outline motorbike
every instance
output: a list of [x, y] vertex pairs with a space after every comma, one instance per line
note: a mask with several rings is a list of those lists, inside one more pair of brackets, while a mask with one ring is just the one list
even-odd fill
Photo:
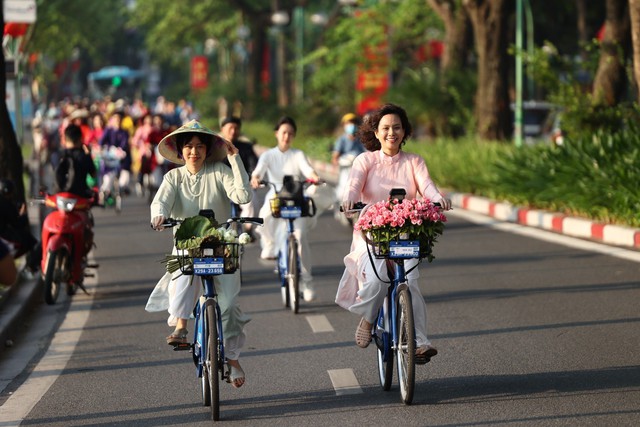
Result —
[[87, 256], [93, 246], [93, 217], [90, 210], [95, 201], [95, 197], [85, 198], [72, 193], [64, 192], [53, 194], [43, 194], [41, 201], [45, 206], [56, 209], [47, 215], [43, 223], [41, 240], [42, 244], [41, 278], [43, 282], [45, 302], [50, 305], [55, 304], [62, 286], [66, 285], [66, 295], [74, 295], [79, 287], [87, 294], [83, 283], [87, 266], [95, 269], [98, 265], [88, 265]]

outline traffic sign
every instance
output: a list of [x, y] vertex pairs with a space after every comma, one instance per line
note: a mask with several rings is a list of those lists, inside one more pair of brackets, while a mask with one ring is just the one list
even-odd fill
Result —
[[4, 6], [4, 22], [26, 23], [31, 24], [36, 22], [36, 12], [37, 8], [36, 4], [36, 0], [4, 0], [3, 4]]

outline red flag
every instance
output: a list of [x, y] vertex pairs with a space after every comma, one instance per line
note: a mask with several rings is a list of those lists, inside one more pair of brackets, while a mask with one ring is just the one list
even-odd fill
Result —
[[208, 60], [206, 56], [194, 56], [191, 60], [191, 88], [197, 90], [202, 89], [206, 89], [208, 85]]

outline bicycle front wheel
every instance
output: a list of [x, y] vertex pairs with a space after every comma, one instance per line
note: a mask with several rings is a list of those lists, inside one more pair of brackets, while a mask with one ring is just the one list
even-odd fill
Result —
[[294, 313], [298, 313], [299, 307], [299, 275], [300, 277], [298, 258], [298, 243], [294, 235], [290, 235], [288, 242], [287, 267], [287, 281], [289, 296], [290, 308]]
[[412, 403], [415, 385], [415, 333], [411, 294], [406, 288], [399, 292], [398, 301], [397, 326], [398, 334], [398, 340], [396, 350], [398, 381], [399, 379], [402, 402], [408, 405]]
[[214, 304], [207, 304], [205, 307], [205, 332], [207, 336], [207, 353], [205, 363], [206, 371], [208, 374], [211, 406], [211, 416], [214, 421], [219, 420], [220, 412], [219, 379], [219, 374], [220, 368], [218, 349], [218, 337], [219, 337], [215, 306]]
[[389, 391], [391, 387], [393, 371], [393, 362], [394, 356], [391, 348], [389, 328], [383, 312], [379, 315], [383, 318], [376, 323], [376, 333], [377, 337], [375, 340], [377, 347], [377, 355], [378, 369], [380, 384], [384, 391]]

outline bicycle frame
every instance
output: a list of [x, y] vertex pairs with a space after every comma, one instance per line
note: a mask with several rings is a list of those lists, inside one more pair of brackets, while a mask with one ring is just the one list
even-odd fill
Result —
[[[288, 285], [288, 278], [290, 273], [293, 269], [288, 258], [289, 246], [294, 241], [296, 245], [300, 245], [294, 233], [295, 229], [294, 224], [296, 218], [300, 217], [300, 208], [294, 208], [290, 209], [282, 208], [281, 213], [283, 219], [287, 218], [287, 238], [284, 245], [284, 248], [279, 251], [278, 262], [278, 270], [280, 274], [281, 286], [285, 289]], [[297, 249], [295, 252], [296, 272], [300, 272], [300, 261]], [[290, 297], [294, 297], [297, 301], [298, 295], [290, 295]]]
[[[202, 317], [205, 310], [206, 306], [213, 304], [215, 309], [218, 329], [218, 343], [217, 343], [219, 358], [221, 361], [225, 361], [223, 332], [222, 328], [221, 311], [217, 301], [217, 293], [215, 289], [214, 276], [212, 275], [201, 276], [202, 281], [203, 293], [196, 305], [194, 309], [195, 325], [195, 329], [192, 347], [197, 376], [201, 379], [203, 372], [203, 366], [207, 356], [208, 346], [208, 337], [204, 328], [204, 322]], [[221, 375], [222, 380], [226, 379], [225, 372], [223, 368]]]
[[[376, 323], [377, 328], [374, 337], [378, 346], [384, 350], [384, 361], [388, 360], [389, 351], [397, 349], [399, 341], [397, 323], [388, 319], [397, 319], [398, 308], [397, 303], [399, 291], [405, 289], [410, 293], [406, 280], [404, 262], [403, 258], [398, 260], [393, 260], [394, 268], [393, 278], [389, 285], [385, 302], [380, 310]], [[382, 336], [378, 336], [378, 331], [381, 331]], [[389, 324], [392, 328], [384, 327]], [[385, 344], [390, 343], [389, 347]], [[390, 342], [388, 338], [391, 338]]]
[[[179, 250], [177, 258], [180, 271], [185, 275], [199, 276], [202, 282], [203, 294], [194, 307], [195, 327], [192, 343], [180, 343], [174, 346], [174, 350], [191, 350], [198, 378], [201, 378], [202, 397], [204, 406], [210, 406], [213, 421], [219, 420], [219, 379], [229, 381], [229, 371], [225, 369], [226, 362], [221, 310], [218, 303], [214, 276], [234, 273], [238, 268], [241, 243], [236, 242], [212, 242], [200, 244], [198, 253], [191, 257], [190, 250]], [[248, 222], [260, 225], [264, 221], [260, 218], [248, 218], [236, 217], [230, 219], [225, 223], [227, 227], [237, 222], [241, 224]], [[172, 227], [182, 223], [182, 220], [167, 218], [161, 227]], [[215, 218], [213, 210], [201, 210], [198, 215], [210, 218]], [[213, 312], [208, 309], [213, 307]]]
[[[292, 197], [288, 195], [283, 197], [279, 196], [278, 190], [274, 184], [262, 180], [261, 185], [272, 185], [276, 197], [270, 200], [273, 218], [287, 219], [287, 237], [282, 249], [278, 250], [277, 269], [281, 283], [281, 293], [284, 306], [289, 307], [294, 313], [298, 313], [299, 305], [299, 285], [301, 266], [300, 256], [298, 250], [300, 243], [294, 234], [295, 228], [294, 223], [295, 219], [305, 216], [314, 216], [316, 211], [313, 199], [304, 197], [301, 189], [313, 184], [318, 186], [319, 182], [307, 181], [302, 182], [302, 187], [289, 191], [298, 193]], [[290, 176], [285, 176], [283, 180], [283, 189], [286, 182], [301, 182]]]

